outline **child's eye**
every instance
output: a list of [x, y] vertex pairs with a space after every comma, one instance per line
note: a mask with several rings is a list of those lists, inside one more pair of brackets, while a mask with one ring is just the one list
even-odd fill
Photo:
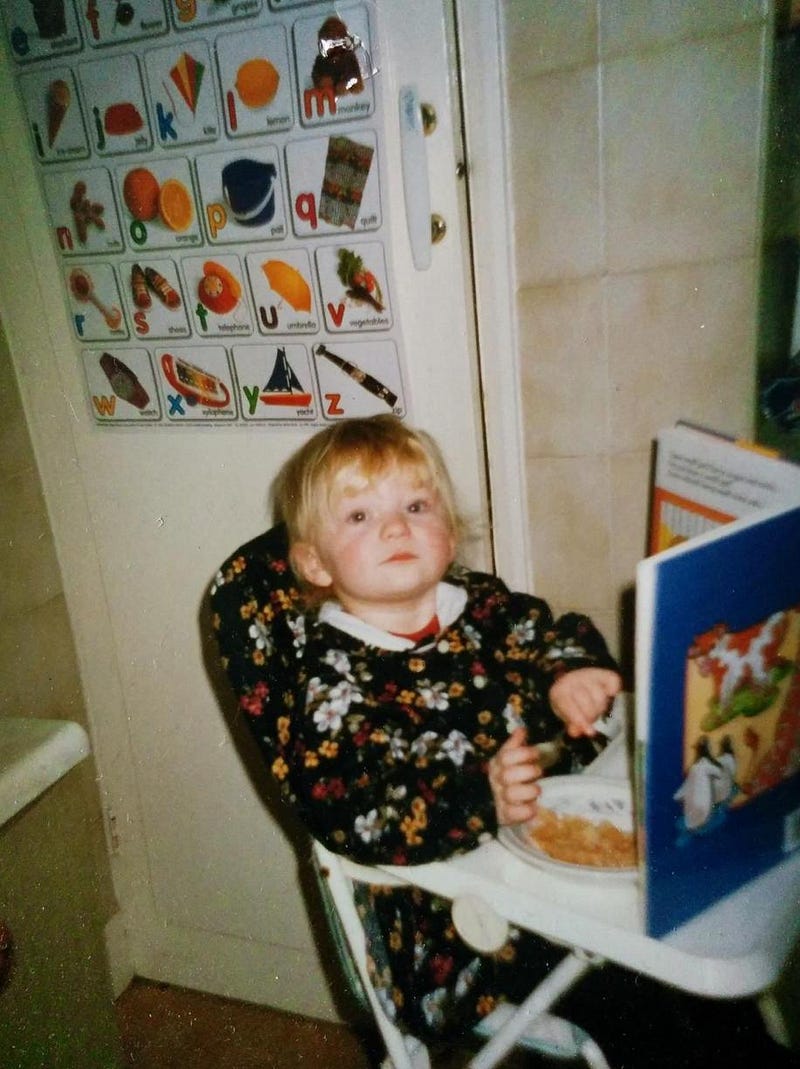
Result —
[[362, 510], [354, 510], [347, 515], [347, 523], [360, 524], [366, 519], [366, 513]]
[[427, 511], [430, 507], [430, 503], [428, 499], [422, 498], [414, 500], [408, 507], [408, 511], [412, 513], [419, 513]]

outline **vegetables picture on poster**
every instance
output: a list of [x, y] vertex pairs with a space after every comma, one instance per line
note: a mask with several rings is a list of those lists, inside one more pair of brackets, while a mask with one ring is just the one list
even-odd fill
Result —
[[392, 314], [393, 284], [388, 207], [383, 195], [385, 119], [375, 64], [378, 14], [375, 3], [261, 3], [223, 5], [187, 0], [141, 0], [111, 4], [11, 1], [2, 15], [57, 254], [62, 260], [63, 293], [86, 383], [87, 409], [97, 426], [211, 424], [304, 425], [387, 411], [406, 416], [408, 391], [401, 332]]

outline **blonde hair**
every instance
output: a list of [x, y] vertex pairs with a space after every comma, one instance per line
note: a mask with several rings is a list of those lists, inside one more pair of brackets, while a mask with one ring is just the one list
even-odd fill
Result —
[[457, 540], [462, 532], [463, 524], [456, 505], [453, 486], [438, 446], [426, 432], [408, 427], [395, 417], [387, 414], [364, 418], [352, 418], [331, 425], [313, 436], [285, 462], [273, 486], [273, 500], [277, 520], [286, 523], [290, 548], [299, 542], [313, 542], [321, 520], [340, 495], [362, 489], [396, 465], [416, 469], [422, 483], [431, 487], [439, 496], [451, 532]]

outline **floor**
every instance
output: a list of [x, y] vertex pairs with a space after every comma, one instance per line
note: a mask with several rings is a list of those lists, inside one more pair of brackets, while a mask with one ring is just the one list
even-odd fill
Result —
[[[299, 1069], [378, 1069], [385, 1052], [372, 1030], [361, 1031], [341, 1025], [306, 1018], [263, 1007], [157, 983], [136, 979], [117, 1001], [117, 1018], [127, 1065], [142, 1069]], [[440, 1055], [435, 1069], [462, 1069], [469, 1056], [468, 1048]], [[527, 1069], [542, 1062], [518, 1052], [507, 1059], [502, 1069]]]
[[[382, 1055], [380, 1045], [371, 1034], [262, 1007], [137, 979], [117, 1001], [117, 1016], [127, 1064], [138, 1069], [340, 1069], [378, 1069]], [[603, 1043], [614, 1069], [692, 1069], [720, 1064], [726, 1068], [798, 1069], [800, 1057], [774, 1044], [765, 1033], [754, 1004], [701, 1002], [701, 1017], [697, 1017], [698, 1002], [665, 996], [663, 987], [646, 995], [650, 1013], [637, 1012], [633, 1032], [630, 1023], [620, 1045]], [[613, 992], [616, 1014], [609, 1003], [609, 976], [597, 991], [594, 1008], [600, 1033], [611, 1015], [620, 1020], [618, 997], [633, 994], [640, 1004], [643, 992]], [[575, 1063], [556, 1062], [519, 1051], [508, 1058], [501, 1069], [572, 1069]], [[436, 1069], [463, 1069], [468, 1053], [453, 1051], [436, 1060]]]
[[138, 1069], [285, 1069], [322, 1067], [344, 1069], [372, 1069], [369, 1053], [358, 1034], [347, 1027], [312, 1020], [271, 1009], [160, 984], [136, 980], [117, 1001], [117, 1018], [128, 1063]]

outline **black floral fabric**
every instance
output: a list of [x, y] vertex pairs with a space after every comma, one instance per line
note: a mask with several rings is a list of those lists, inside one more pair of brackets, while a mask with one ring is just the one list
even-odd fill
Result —
[[[475, 847], [498, 831], [487, 764], [517, 724], [525, 724], [530, 742], [547, 741], [564, 728], [547, 701], [548, 689], [561, 673], [581, 666], [615, 667], [602, 638], [587, 617], [573, 613], [554, 620], [546, 602], [533, 596], [512, 593], [495, 577], [454, 567], [445, 578], [449, 586], [462, 590], [463, 610], [435, 636], [403, 650], [343, 631], [317, 609], [307, 609], [289, 565], [285, 529], [276, 527], [240, 548], [223, 564], [210, 588], [213, 617], [221, 658], [246, 720], [285, 802], [296, 810], [312, 835], [332, 850], [365, 864], [411, 865], [442, 859]], [[498, 955], [482, 956], [463, 945], [453, 927], [448, 903], [417, 889], [361, 887], [359, 899], [373, 961], [374, 982], [389, 1012], [416, 1034], [443, 1035], [453, 1028], [461, 1030], [492, 1009], [525, 958], [527, 970], [546, 971], [544, 943], [516, 932]], [[597, 754], [592, 740], [568, 740], [565, 759], [550, 772], [575, 771]]]

